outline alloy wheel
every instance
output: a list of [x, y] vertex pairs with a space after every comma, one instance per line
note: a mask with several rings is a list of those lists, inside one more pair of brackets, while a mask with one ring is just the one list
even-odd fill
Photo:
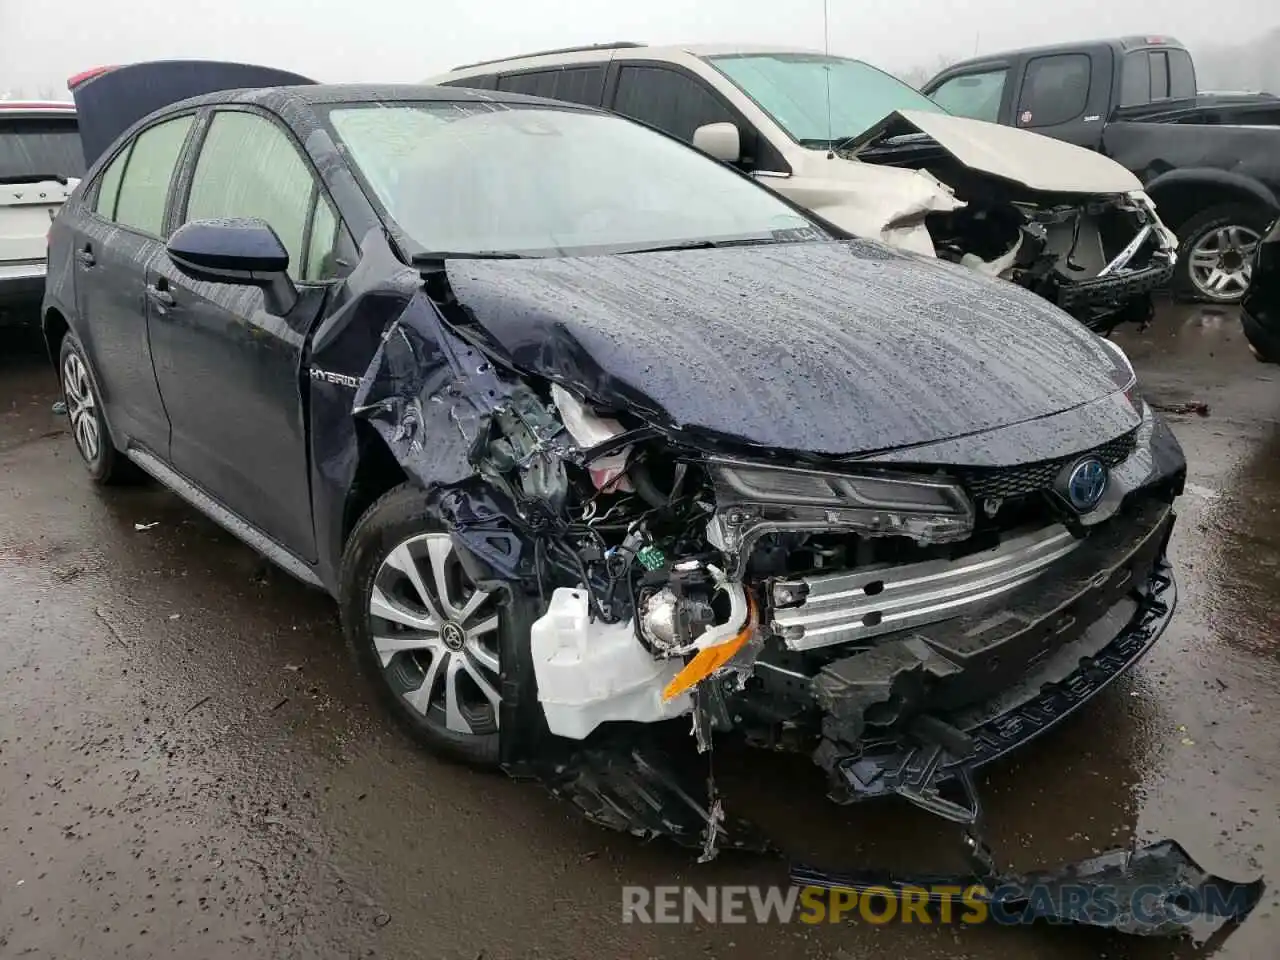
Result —
[[1218, 301], [1233, 301], [1243, 297], [1249, 285], [1254, 254], [1260, 237], [1257, 231], [1241, 225], [1228, 225], [1209, 230], [1195, 245], [1189, 253], [1189, 274], [1193, 284], [1202, 295]]
[[77, 447], [84, 459], [90, 463], [96, 462], [101, 452], [101, 434], [95, 399], [87, 369], [78, 354], [72, 352], [67, 354], [64, 362], [62, 383], [67, 413]]
[[442, 533], [425, 533], [404, 540], [388, 554], [375, 575], [368, 603], [370, 634], [388, 685], [411, 710], [456, 735], [482, 736], [497, 733], [500, 703], [498, 639], [499, 617], [495, 595], [478, 589], [463, 570], [449, 535]]

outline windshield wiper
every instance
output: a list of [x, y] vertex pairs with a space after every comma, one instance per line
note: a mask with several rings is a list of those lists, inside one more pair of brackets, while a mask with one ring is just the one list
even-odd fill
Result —
[[625, 254], [663, 252], [719, 248], [765, 244], [790, 242], [786, 239], [773, 236], [718, 241], [714, 240], [694, 240], [661, 245], [629, 249], [619, 252]]
[[523, 255], [500, 251], [431, 251], [413, 254], [410, 258], [411, 264], [415, 266], [431, 266], [438, 265], [447, 260], [454, 259], [514, 260], [519, 259], [527, 259]]
[[63, 175], [55, 173], [38, 173], [34, 174], [6, 175], [0, 175], [0, 183], [7, 184], [28, 184], [53, 181], [65, 186], [69, 183], [69, 178]]
[[859, 134], [835, 137], [831, 139], [823, 138], [808, 138], [797, 141], [803, 146], [811, 148], [836, 149], [861, 135]]

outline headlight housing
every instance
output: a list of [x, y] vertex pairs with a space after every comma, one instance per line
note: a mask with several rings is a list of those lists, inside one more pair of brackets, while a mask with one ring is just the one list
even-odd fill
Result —
[[1135, 410], [1141, 411], [1142, 402], [1138, 386], [1137, 376], [1131, 362], [1121, 347], [1105, 337], [1098, 337], [1101, 343], [1111, 355], [1114, 361], [1112, 372], [1112, 379], [1123, 393]]
[[716, 493], [717, 511], [708, 531], [711, 542], [729, 555], [738, 555], [741, 567], [752, 543], [764, 533], [786, 531], [846, 531], [866, 536], [902, 536], [930, 544], [967, 539], [974, 527], [974, 506], [962, 487], [948, 479], [878, 470], [865, 470], [849, 474], [714, 458], [707, 463]]

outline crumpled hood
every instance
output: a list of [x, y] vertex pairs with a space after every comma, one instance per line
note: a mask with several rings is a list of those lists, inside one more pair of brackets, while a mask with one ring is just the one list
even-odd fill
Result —
[[968, 168], [990, 174], [1033, 190], [1055, 193], [1097, 195], [1119, 195], [1141, 190], [1143, 185], [1134, 174], [1119, 163], [1096, 151], [1027, 130], [947, 114], [922, 111], [896, 111], [851, 141], [844, 153], [862, 159], [865, 152], [893, 137], [911, 133], [924, 133]]
[[958, 266], [907, 254], [867, 241], [803, 243], [562, 259], [447, 261], [448, 277], [459, 304], [472, 316], [496, 350], [520, 370], [577, 387], [598, 403], [629, 409], [650, 419], [779, 450], [826, 455], [866, 453], [968, 435], [1057, 413], [1116, 392], [1115, 361], [1095, 336], [1053, 306], [1012, 284], [986, 279]]

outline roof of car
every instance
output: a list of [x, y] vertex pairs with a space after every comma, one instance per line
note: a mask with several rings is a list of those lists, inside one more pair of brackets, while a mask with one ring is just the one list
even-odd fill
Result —
[[327, 105], [344, 103], [391, 102], [419, 101], [424, 102], [483, 102], [544, 103], [563, 107], [561, 102], [521, 94], [456, 87], [442, 87], [419, 84], [353, 84], [317, 84], [214, 92], [182, 102], [186, 106], [198, 103], [237, 103], [270, 105], [272, 101], [287, 101], [296, 105]]
[[1036, 57], [1052, 55], [1083, 53], [1091, 48], [1108, 47], [1123, 51], [1150, 47], [1157, 48], [1185, 50], [1185, 46], [1175, 38], [1162, 35], [1147, 35], [1098, 39], [1019, 48], [1008, 48], [957, 61], [946, 68], [947, 72], [958, 67], [993, 61], [1005, 60], [1014, 57]]
[[433, 79], [444, 81], [451, 75], [483, 75], [550, 64], [597, 63], [615, 59], [670, 59], [688, 56], [701, 58], [730, 55], [757, 54], [789, 54], [822, 55], [821, 50], [776, 45], [746, 44], [671, 44], [658, 46], [629, 42], [619, 42], [512, 54], [508, 56], [460, 65], [445, 74], [436, 75]]
[[[439, 87], [417, 84], [299, 84], [287, 86], [222, 89], [171, 102], [138, 116], [127, 124], [108, 115], [96, 136], [86, 137], [86, 127], [94, 127], [95, 111], [82, 108], [80, 130], [86, 158], [93, 171], [108, 152], [111, 144], [132, 135], [145, 126], [175, 114], [209, 106], [242, 104], [260, 107], [280, 117], [304, 141], [322, 124], [316, 107], [344, 104], [410, 102], [455, 102], [534, 104], [562, 110], [594, 111], [591, 107], [520, 94], [455, 87]], [[104, 104], [102, 110], [110, 115], [110, 104]]]

